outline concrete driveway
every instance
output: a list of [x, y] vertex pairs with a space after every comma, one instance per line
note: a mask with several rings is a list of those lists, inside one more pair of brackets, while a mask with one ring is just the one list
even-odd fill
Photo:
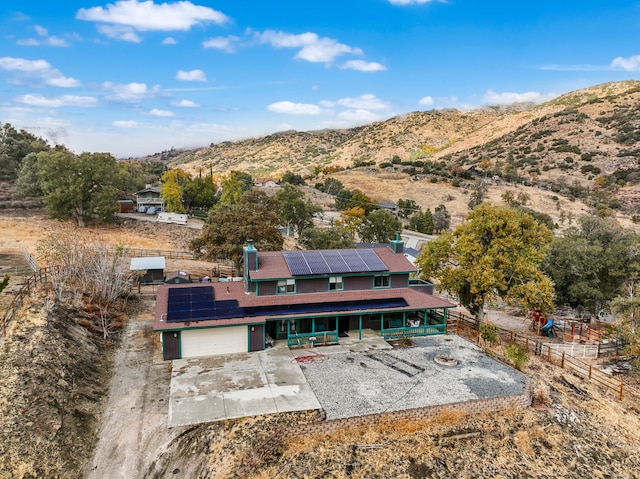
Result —
[[169, 414], [169, 427], [179, 426], [266, 414], [320, 409], [320, 405], [293, 355], [283, 341], [282, 345], [259, 352], [178, 360], [174, 360], [170, 391]]

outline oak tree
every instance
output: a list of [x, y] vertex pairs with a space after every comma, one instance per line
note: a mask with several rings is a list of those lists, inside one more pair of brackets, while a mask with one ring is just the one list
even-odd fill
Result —
[[96, 220], [104, 222], [111, 222], [117, 209], [116, 195], [117, 191], [118, 168], [116, 160], [110, 153], [91, 153], [85, 152], [77, 155], [67, 150], [57, 150], [38, 153], [37, 164], [38, 176], [44, 196], [44, 202], [50, 217], [63, 220], [74, 219], [80, 227], [84, 227], [87, 221]]
[[468, 216], [465, 222], [451, 232], [447, 232], [424, 247], [418, 261], [423, 277], [435, 280], [440, 289], [457, 295], [462, 305], [475, 315], [479, 323], [483, 318], [485, 305], [496, 299], [500, 298], [511, 304], [519, 304], [525, 311], [538, 306], [544, 313], [553, 311], [554, 292], [553, 283], [539, 268], [552, 240], [552, 232], [528, 215], [509, 208], [499, 207], [485, 203], [476, 207]]
[[227, 259], [233, 261], [239, 269], [244, 247], [250, 239], [254, 240], [255, 247], [262, 251], [281, 250], [284, 243], [284, 239], [277, 226], [280, 222], [274, 205], [270, 199], [264, 192], [249, 190], [244, 193], [236, 203], [227, 206], [219, 205], [211, 211], [205, 225], [201, 236], [193, 240], [190, 244], [190, 248], [198, 256], [208, 260]]

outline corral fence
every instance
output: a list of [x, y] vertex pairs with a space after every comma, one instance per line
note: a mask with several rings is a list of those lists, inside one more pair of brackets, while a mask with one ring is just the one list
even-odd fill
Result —
[[115, 247], [109, 249], [112, 254], [122, 253], [130, 257], [157, 257], [162, 256], [169, 259], [186, 260], [194, 260], [195, 256], [192, 252], [184, 251], [162, 250], [144, 249], [130, 248], [126, 247], [121, 249]]
[[[108, 248], [112, 254], [123, 253], [129, 257], [157, 257], [162, 256], [169, 259], [182, 260], [196, 260], [194, 253], [186, 251], [162, 250], [127, 248]], [[219, 262], [223, 260], [212, 261], [211, 277], [224, 278], [236, 277], [240, 275], [234, 264]]]
[[14, 295], [11, 303], [2, 315], [0, 326], [2, 338], [6, 338], [8, 327], [21, 307], [24, 299], [30, 295], [32, 291], [36, 288], [37, 284], [47, 280], [48, 269], [44, 268], [26, 279], [19, 290]]
[[[539, 339], [530, 337], [524, 334], [496, 327], [496, 331], [500, 342], [513, 343], [525, 348], [528, 352], [539, 356], [548, 362], [569, 370], [578, 376], [593, 382], [615, 395], [621, 401], [627, 395], [640, 401], [640, 391], [621, 380], [616, 378], [571, 355], [572, 352], [579, 352], [580, 347], [592, 347], [588, 350], [589, 357], [597, 358], [601, 345], [588, 345], [568, 343], [561, 344], [545, 342]], [[481, 333], [474, 318], [457, 311], [450, 311], [447, 323], [447, 332], [456, 334], [466, 338], [478, 344], [482, 342]]]

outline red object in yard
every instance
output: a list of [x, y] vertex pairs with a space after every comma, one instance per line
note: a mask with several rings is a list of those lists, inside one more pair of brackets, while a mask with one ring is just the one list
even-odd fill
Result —
[[136, 207], [134, 201], [130, 200], [118, 200], [118, 212], [121, 213], [130, 213], [135, 211]]

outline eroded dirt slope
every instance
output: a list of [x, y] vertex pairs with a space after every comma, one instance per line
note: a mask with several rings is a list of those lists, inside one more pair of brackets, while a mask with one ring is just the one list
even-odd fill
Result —
[[82, 478], [81, 471], [94, 446], [94, 435], [99, 423], [104, 398], [108, 391], [113, 344], [103, 340], [101, 334], [91, 326], [91, 315], [78, 310], [54, 306], [46, 301], [34, 301], [25, 306], [13, 324], [11, 335], [0, 344], [0, 455], [0, 478]]

